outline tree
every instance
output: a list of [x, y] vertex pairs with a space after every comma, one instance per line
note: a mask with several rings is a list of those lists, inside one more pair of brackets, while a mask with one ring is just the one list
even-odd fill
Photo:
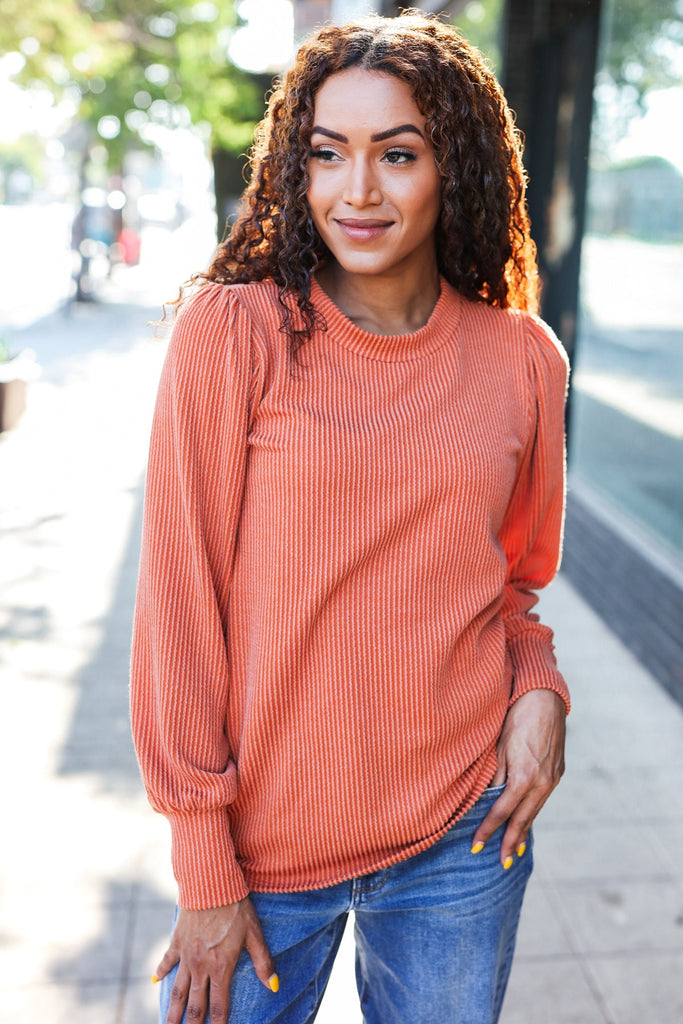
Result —
[[484, 53], [495, 70], [500, 68], [501, 58], [501, 38], [503, 19], [504, 0], [462, 0], [457, 6], [450, 4], [449, 9], [452, 13], [453, 23], [466, 39]]
[[683, 56], [683, 0], [609, 0], [605, 0], [603, 10], [603, 42], [600, 69], [596, 80], [595, 111], [592, 140], [594, 155], [599, 160], [609, 162], [609, 155], [614, 145], [626, 132], [630, 124], [645, 111], [647, 94], [653, 91], [681, 84], [681, 63]]
[[604, 69], [616, 86], [634, 88], [641, 96], [653, 89], [679, 84], [681, 76], [676, 67], [683, 44], [683, 2], [679, 0], [648, 0], [647, 4], [639, 0], [615, 0], [606, 4], [606, 44], [604, 56]]
[[239, 158], [250, 145], [254, 125], [263, 113], [263, 81], [238, 70], [228, 59], [228, 45], [236, 20], [232, 6], [199, 0], [0, 0], [0, 50], [21, 52], [24, 62], [15, 81], [30, 88], [48, 89], [58, 98], [70, 97], [77, 107], [78, 117], [89, 126], [87, 146], [95, 140], [106, 147], [112, 169], [119, 168], [129, 147], [150, 144], [153, 136], [150, 126], [208, 125], [216, 175], [217, 210], [225, 209], [225, 194], [235, 191], [241, 167]]

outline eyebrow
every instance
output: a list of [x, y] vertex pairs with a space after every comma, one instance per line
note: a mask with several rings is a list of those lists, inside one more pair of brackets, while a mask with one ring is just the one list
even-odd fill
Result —
[[[414, 125], [410, 124], [405, 124], [380, 132], [370, 135], [370, 142], [377, 142], [384, 141], [395, 136], [406, 133], [414, 133], [424, 139], [423, 133]], [[320, 126], [313, 126], [311, 134], [320, 134], [324, 136], [346, 144], [349, 141], [347, 137], [340, 133]]]

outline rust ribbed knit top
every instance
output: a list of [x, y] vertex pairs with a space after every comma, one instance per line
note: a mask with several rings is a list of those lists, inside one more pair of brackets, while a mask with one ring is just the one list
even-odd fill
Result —
[[148, 471], [143, 540], [132, 658], [132, 717], [139, 760], [152, 805], [170, 819], [180, 905], [198, 909], [236, 901], [251, 891], [291, 891], [318, 888], [395, 863], [430, 846], [476, 801], [496, 771], [496, 741], [510, 702], [532, 688], [551, 688], [569, 700], [553, 656], [552, 634], [529, 609], [556, 571], [560, 555], [564, 493], [563, 417], [567, 359], [548, 327], [533, 317], [466, 301], [443, 280], [440, 297], [426, 326], [405, 336], [374, 336], [350, 322], [314, 281], [312, 299], [327, 323], [303, 348], [293, 372], [274, 283], [205, 286], [181, 311], [173, 332], [158, 394]]

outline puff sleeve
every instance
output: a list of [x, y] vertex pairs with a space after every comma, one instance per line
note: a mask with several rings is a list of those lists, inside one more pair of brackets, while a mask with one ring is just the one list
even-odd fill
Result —
[[513, 671], [512, 702], [529, 690], [543, 688], [554, 690], [563, 698], [568, 711], [570, 704], [566, 683], [558, 670], [553, 650], [552, 633], [531, 610], [538, 600], [534, 591], [547, 585], [555, 575], [561, 560], [566, 482], [564, 412], [567, 390], [569, 366], [566, 354], [550, 328], [537, 318], [525, 316], [528, 401], [528, 440], [500, 534], [507, 561], [505, 596], [501, 612], [505, 625], [507, 651]]
[[146, 487], [142, 546], [131, 659], [131, 710], [134, 739], [144, 781], [152, 807], [169, 818], [172, 832], [173, 866], [179, 886], [179, 905], [191, 909], [222, 905], [242, 899], [248, 891], [235, 856], [226, 808], [236, 797], [236, 768], [224, 733], [231, 672], [224, 630], [245, 478], [249, 416], [255, 380], [248, 316], [228, 287], [210, 283], [182, 309], [175, 324], [161, 378], [153, 424]]

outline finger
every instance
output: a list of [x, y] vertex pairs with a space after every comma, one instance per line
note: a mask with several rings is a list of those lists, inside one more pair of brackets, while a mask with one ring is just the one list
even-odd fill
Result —
[[[209, 1001], [208, 996], [209, 983], [207, 975], [203, 973], [193, 974], [191, 981], [184, 1011], [186, 1024], [204, 1024], [207, 1014]], [[168, 1019], [167, 1024], [176, 1024], [175, 1017], [172, 1021]], [[177, 1024], [181, 1024], [182, 1014], [178, 1019]]]
[[510, 868], [514, 861], [514, 854], [521, 858], [525, 851], [528, 834], [533, 822], [552, 791], [555, 787], [556, 783], [545, 785], [538, 785], [527, 791], [522, 793], [522, 797], [510, 815], [505, 833], [501, 845], [501, 862], [506, 869]]
[[183, 1017], [187, 1003], [190, 989], [191, 979], [189, 972], [181, 964], [176, 974], [170, 996], [169, 1005], [165, 1024], [182, 1024]]
[[507, 790], [494, 802], [490, 810], [477, 829], [474, 835], [471, 849], [474, 854], [480, 852], [491, 837], [509, 818], [519, 800]]
[[220, 969], [212, 971], [209, 984], [208, 1008], [209, 1024], [226, 1024], [229, 1015], [230, 1003], [230, 987], [237, 960], [224, 964]]
[[233, 976], [239, 957], [240, 949], [234, 951], [234, 955], [230, 955], [227, 960], [216, 963], [210, 971], [208, 999], [208, 1010], [209, 1024], [225, 1024], [228, 1018], [230, 1005], [230, 988]]
[[222, 985], [215, 985], [212, 983], [209, 990], [209, 1020], [210, 1024], [225, 1024], [228, 1018], [230, 1002], [229, 997], [229, 988], [226, 990]]
[[527, 806], [521, 805], [510, 819], [501, 843], [500, 854], [500, 859], [504, 869], [509, 870], [514, 864], [515, 854], [518, 858], [523, 856], [526, 849], [528, 834], [529, 830], [539, 808], [534, 808], [527, 804]]
[[178, 952], [172, 943], [164, 954], [155, 971], [152, 977], [152, 981], [156, 983], [168, 974], [178, 963], [180, 958]]
[[257, 977], [266, 987], [276, 993], [279, 989], [279, 979], [275, 969], [275, 964], [264, 938], [260, 923], [254, 911], [249, 917], [249, 921], [245, 938], [245, 946], [251, 957]]

